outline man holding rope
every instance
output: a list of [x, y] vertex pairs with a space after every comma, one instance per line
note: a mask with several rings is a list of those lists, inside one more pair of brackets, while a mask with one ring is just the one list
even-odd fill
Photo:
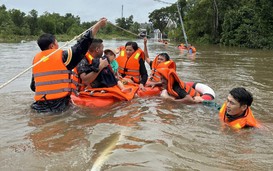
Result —
[[60, 112], [66, 109], [70, 102], [70, 96], [72, 92], [75, 92], [77, 82], [73, 80], [73, 74], [72, 69], [82, 60], [86, 53], [96, 34], [100, 28], [106, 26], [107, 18], [102, 18], [91, 28], [86, 32], [76, 44], [67, 50], [63, 50], [59, 49], [58, 43], [54, 36], [50, 34], [45, 34], [41, 35], [37, 41], [39, 46], [42, 51], [40, 52], [34, 57], [33, 64], [37, 63], [42, 60], [42, 62], [32, 68], [32, 79], [30, 87], [35, 93], [34, 97], [35, 101], [31, 106], [31, 108], [39, 112]]

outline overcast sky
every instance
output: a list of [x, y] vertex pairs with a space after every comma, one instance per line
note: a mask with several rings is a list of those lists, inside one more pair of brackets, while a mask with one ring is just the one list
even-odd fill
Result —
[[[153, 10], [162, 8], [171, 5], [165, 3], [159, 2], [156, 0], [0, 0], [0, 5], [4, 4], [6, 6], [7, 10], [12, 9], [18, 9], [23, 12], [27, 14], [33, 9], [37, 10], [39, 16], [43, 14], [46, 11], [50, 13], [54, 12], [59, 14], [63, 16], [67, 13], [71, 13], [75, 16], [79, 16], [82, 22], [85, 21], [92, 21], [97, 20], [102, 17], [105, 17], [112, 22], [116, 22], [114, 21], [122, 16], [122, 4], [123, 6], [123, 17], [127, 18], [131, 15], [133, 15], [135, 21], [141, 23], [148, 22], [148, 16]], [[177, 0], [161, 0], [169, 3], [175, 3]]]

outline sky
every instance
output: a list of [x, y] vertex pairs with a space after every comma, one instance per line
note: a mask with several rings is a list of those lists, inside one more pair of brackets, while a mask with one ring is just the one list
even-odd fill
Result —
[[166, 3], [174, 3], [177, 1], [175, 0], [117, 0], [0, 0], [0, 5], [4, 4], [8, 10], [13, 9], [17, 9], [27, 14], [33, 9], [37, 11], [39, 16], [45, 12], [54, 13], [52, 12], [58, 13], [63, 16], [67, 13], [71, 13], [75, 16], [80, 16], [81, 22], [85, 22], [97, 20], [102, 17], [106, 17], [109, 21], [114, 22], [118, 18], [122, 17], [122, 5], [123, 7], [123, 17], [127, 18], [131, 15], [133, 15], [133, 20], [137, 22], [142, 23], [148, 22], [149, 18], [148, 17], [151, 12], [157, 9], [163, 8], [171, 5]]

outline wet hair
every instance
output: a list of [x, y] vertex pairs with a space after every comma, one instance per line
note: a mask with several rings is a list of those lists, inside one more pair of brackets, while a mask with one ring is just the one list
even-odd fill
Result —
[[103, 40], [101, 39], [93, 39], [93, 40], [90, 46], [89, 47], [89, 51], [91, 51], [91, 52], [96, 50], [96, 48], [100, 46], [103, 42]]
[[42, 35], [38, 38], [37, 43], [40, 48], [42, 51], [45, 50], [49, 49], [49, 45], [55, 42], [56, 39], [54, 35], [47, 33], [46, 33]]
[[239, 102], [241, 106], [244, 105], [251, 106], [252, 102], [253, 102], [253, 98], [252, 94], [245, 89], [246, 88], [240, 87], [236, 87], [238, 88], [233, 88], [230, 92], [229, 91], [230, 95], [232, 95], [235, 100]]
[[125, 45], [125, 47], [129, 46], [133, 46], [132, 47], [135, 51], [139, 48], [137, 43], [135, 42], [127, 42]]
[[163, 56], [167, 62], [168, 60], [169, 62], [170, 58], [169, 55], [166, 53], [160, 53], [159, 56]]

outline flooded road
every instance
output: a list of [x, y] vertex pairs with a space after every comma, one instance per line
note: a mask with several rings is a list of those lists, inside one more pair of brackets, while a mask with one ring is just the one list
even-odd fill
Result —
[[[201, 105], [186, 105], [161, 99], [160, 97], [136, 98], [128, 102], [119, 102], [106, 108], [92, 109], [73, 106], [67, 111], [57, 115], [44, 115], [35, 113], [30, 109], [30, 105], [33, 101], [33, 93], [29, 87], [31, 76], [31, 71], [26, 73], [5, 87], [0, 90], [1, 99], [0, 126], [0, 170], [16, 171], [21, 170], [35, 171], [46, 170], [66, 170], [77, 171], [96, 170], [119, 171], [159, 171], [206, 170], [210, 171], [241, 170], [273, 170], [273, 109], [272, 105], [273, 97], [273, 82], [272, 75], [273, 51], [223, 47], [215, 46], [196, 46], [198, 53], [194, 55], [189, 55], [170, 44], [166, 45], [148, 40], [149, 57], [153, 59], [158, 53], [167, 52], [177, 65], [177, 72], [181, 79], [186, 82], [190, 81], [201, 82], [210, 86], [216, 93], [215, 103], [222, 104], [225, 100], [229, 91], [234, 87], [243, 86], [253, 94], [254, 98], [252, 109], [255, 116], [264, 127], [260, 129], [244, 129], [236, 131], [221, 125], [218, 118], [218, 111], [212, 107]], [[32, 65], [32, 58], [40, 50], [34, 41], [20, 44], [0, 44], [1, 67], [0, 80], [1, 85], [16, 75]], [[126, 43], [126, 41], [104, 40], [105, 48], [117, 47]], [[142, 40], [138, 40], [139, 47], [143, 47]]]

